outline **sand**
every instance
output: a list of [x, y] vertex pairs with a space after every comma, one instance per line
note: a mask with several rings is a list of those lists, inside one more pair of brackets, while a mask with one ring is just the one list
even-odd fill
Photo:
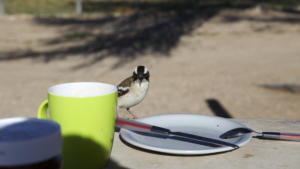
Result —
[[[12, 16], [6, 16], [0, 19], [0, 118], [18, 116], [34, 117], [40, 103], [47, 98], [47, 88], [53, 85], [66, 82], [89, 81], [117, 84], [132, 74], [135, 65], [146, 65], [150, 72], [150, 88], [144, 101], [130, 110], [137, 116], [142, 117], [158, 114], [173, 113], [189, 113], [224, 116], [235, 118], [288, 119], [300, 119], [300, 92], [287, 89], [285, 85], [300, 86], [300, 15], [296, 13], [288, 13], [272, 11], [256, 11], [252, 9], [240, 11], [223, 11], [206, 16], [187, 13], [183, 16], [175, 14], [144, 15], [139, 17], [90, 15], [79, 18], [75, 16], [45, 17], [36, 17], [24, 15]], [[125, 111], [120, 111], [120, 117], [132, 117]], [[264, 87], [264, 85], [271, 85], [275, 88]]]

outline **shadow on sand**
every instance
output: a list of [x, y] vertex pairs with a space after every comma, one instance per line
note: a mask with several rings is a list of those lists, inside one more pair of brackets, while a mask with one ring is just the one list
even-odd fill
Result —
[[78, 18], [44, 17], [38, 17], [34, 20], [40, 24], [50, 26], [64, 26], [68, 28], [62, 34], [60, 38], [51, 39], [44, 45], [64, 45], [64, 43], [75, 41], [81, 41], [82, 43], [73, 45], [68, 47], [56, 48], [52, 50], [42, 51], [13, 51], [1, 54], [0, 61], [7, 60], [14, 60], [26, 58], [41, 59], [46, 63], [53, 60], [64, 59], [71, 56], [78, 56], [90, 60], [82, 64], [78, 65], [75, 69], [87, 67], [108, 57], [116, 57], [118, 61], [113, 67], [113, 69], [127, 62], [143, 56], [146, 54], [150, 54], [155, 57], [168, 57], [171, 50], [177, 46], [181, 37], [189, 33], [196, 28], [200, 26], [206, 20], [215, 15], [215, 11], [199, 12], [188, 11], [179, 13], [158, 13], [136, 14], [127, 16], [117, 17], [110, 16], [100, 17], [90, 19]]
[[233, 118], [233, 117], [217, 99], [209, 98], [211, 99], [206, 99], [206, 102], [208, 106], [212, 112], [213, 113], [217, 116], [225, 118]]
[[[82, 16], [80, 17], [67, 17], [41, 16], [35, 18], [35, 23], [49, 27], [54, 26], [59, 28], [63, 28], [60, 34], [62, 36], [46, 40], [43, 44], [51, 49], [42, 51], [37, 49], [17, 50], [6, 52], [0, 52], [0, 61], [21, 59], [26, 58], [39, 59], [48, 62], [55, 60], [64, 59], [68, 57], [81, 57], [86, 60], [73, 68], [76, 69], [87, 67], [103, 60], [109, 57], [113, 57], [117, 60], [112, 69], [120, 66], [137, 58], [149, 55], [153, 57], [169, 57], [172, 49], [176, 48], [182, 36], [187, 35], [223, 10], [228, 9], [242, 10], [250, 8], [262, 2], [271, 5], [282, 5], [281, 1], [272, 0], [268, 1], [254, 1], [256, 0], [240, 1], [217, 0], [206, 2], [194, 0], [196, 1], [152, 2], [154, 3], [146, 2], [141, 4], [140, 12], [128, 15], [114, 16], [108, 14], [103, 16], [89, 17]], [[236, 22], [244, 20], [249, 20], [265, 22], [277, 22], [292, 23], [296, 24], [300, 23], [300, 15], [287, 8], [286, 11], [297, 16], [281, 18], [276, 17], [267, 19], [258, 19], [254, 17], [230, 16], [224, 19], [224, 22]], [[86, 12], [103, 11], [105, 7], [114, 9], [121, 6], [132, 6], [132, 3], [117, 1], [112, 2], [108, 1], [86, 1], [83, 3]], [[67, 43], [72, 43], [77, 42], [71, 45], [64, 45]]]

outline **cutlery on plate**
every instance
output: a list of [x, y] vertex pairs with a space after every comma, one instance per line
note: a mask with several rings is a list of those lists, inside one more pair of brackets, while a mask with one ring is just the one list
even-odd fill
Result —
[[204, 137], [197, 135], [191, 134], [184, 132], [175, 132], [170, 130], [170, 129], [158, 126], [153, 125], [138, 121], [134, 120], [130, 120], [121, 118], [117, 118], [115, 123], [117, 128], [123, 128], [134, 131], [145, 132], [157, 133], [168, 136], [176, 136], [197, 141], [200, 141], [209, 143], [222, 146], [227, 146], [231, 147], [235, 149], [239, 148], [239, 146], [228, 142], [216, 139], [205, 137]]

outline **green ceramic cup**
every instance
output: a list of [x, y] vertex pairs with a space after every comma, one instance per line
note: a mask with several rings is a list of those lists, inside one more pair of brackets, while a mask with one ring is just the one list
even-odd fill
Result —
[[66, 83], [53, 86], [48, 89], [48, 99], [41, 103], [36, 116], [41, 119], [45, 119], [49, 118], [54, 121], [60, 123], [63, 139], [63, 151], [62, 149], [63, 165], [63, 169], [99, 169], [104, 167], [109, 159], [113, 141], [115, 120], [117, 105], [117, 90], [116, 86], [104, 83], [88, 82], [78, 82], [74, 83]]

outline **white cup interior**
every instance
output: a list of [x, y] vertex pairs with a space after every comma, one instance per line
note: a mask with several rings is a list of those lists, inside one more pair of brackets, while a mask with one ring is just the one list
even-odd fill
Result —
[[117, 90], [116, 86], [110, 84], [95, 82], [75, 82], [73, 83], [66, 83], [53, 86], [48, 89], [48, 93], [58, 96], [71, 97], [87, 97], [100, 96], [110, 94], [117, 91]]

